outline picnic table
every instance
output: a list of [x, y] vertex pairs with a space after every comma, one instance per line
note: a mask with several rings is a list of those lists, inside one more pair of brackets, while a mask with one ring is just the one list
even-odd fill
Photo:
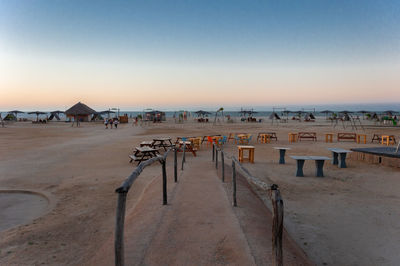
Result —
[[355, 133], [338, 133], [337, 136], [337, 140], [338, 142], [342, 140], [354, 140], [352, 141], [356, 142], [356, 138], [357, 134]]
[[[332, 153], [333, 157], [332, 160], [332, 164], [334, 165], [338, 165], [340, 169], [341, 168], [347, 168], [346, 161], [346, 159], [347, 153], [351, 153], [352, 151], [339, 148], [328, 148]], [[338, 158], [338, 154], [340, 157], [340, 165], [338, 159]]]
[[153, 148], [146, 146], [142, 146], [144, 147], [136, 147], [133, 155], [129, 155], [130, 159], [130, 163], [133, 161], [137, 161], [139, 165], [140, 163], [141, 162], [157, 156], [159, 154], [158, 149]]
[[262, 135], [269, 135], [269, 139], [273, 139], [277, 141], [278, 140], [276, 134], [276, 132], [262, 132], [258, 133], [257, 139], [257, 143], [261, 137], [262, 139]]
[[185, 152], [191, 152], [196, 158], [196, 150], [198, 150], [194, 148], [191, 141], [179, 141], [178, 144], [179, 145], [177, 151], [182, 153], [185, 148]]
[[330, 159], [329, 157], [321, 156], [289, 156], [293, 159], [297, 161], [297, 169], [296, 176], [298, 177], [302, 177], [304, 176], [303, 171], [303, 167], [306, 159], [307, 160], [315, 160], [316, 170], [316, 176], [319, 177], [323, 177], [323, 168], [325, 160], [329, 160]]
[[284, 147], [274, 147], [274, 149], [279, 150], [280, 154], [280, 157], [279, 164], [285, 164], [285, 156], [286, 150], [290, 150], [292, 148]]
[[153, 143], [153, 141], [143, 141], [140, 143], [140, 147], [149, 146], [147, 147], [152, 147]]
[[310, 139], [314, 141], [317, 141], [317, 137], [316, 132], [298, 132], [298, 140], [301, 141], [303, 139]]
[[155, 148], [163, 148], [165, 152], [169, 147], [173, 146], [172, 142], [170, 137], [164, 137], [162, 138], [154, 138], [153, 141], [152, 146]]

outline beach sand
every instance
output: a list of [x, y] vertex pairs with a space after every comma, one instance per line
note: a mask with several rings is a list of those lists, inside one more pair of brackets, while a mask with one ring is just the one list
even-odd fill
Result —
[[[314, 162], [306, 162], [304, 169], [305, 177], [295, 177], [296, 164], [287, 156], [287, 165], [278, 165], [278, 153], [273, 146], [288, 146], [292, 148], [286, 155], [318, 155], [331, 156], [328, 147], [340, 147], [345, 148], [377, 146], [377, 144], [356, 144], [352, 142], [324, 143], [324, 132], [352, 132], [351, 128], [344, 129], [339, 124], [335, 129], [322, 119], [314, 123], [291, 121], [277, 125], [269, 122], [259, 123], [238, 123], [200, 124], [194, 123], [176, 124], [172, 121], [144, 126], [121, 125], [117, 130], [105, 129], [101, 123], [83, 123], [81, 128], [73, 128], [67, 123], [58, 122], [41, 125], [26, 123], [8, 124], [6, 128], [0, 128], [0, 190], [12, 189], [42, 191], [50, 196], [54, 206], [50, 212], [23, 225], [0, 232], [0, 265], [16, 264], [20, 265], [45, 264], [95, 264], [99, 252], [113, 256], [113, 234], [115, 218], [116, 196], [114, 191], [133, 170], [135, 166], [128, 163], [128, 154], [143, 140], [148, 140], [156, 136], [198, 136], [210, 134], [226, 134], [232, 132], [246, 132], [254, 134], [264, 131], [277, 131], [278, 142], [273, 141], [269, 144], [256, 144], [255, 164], [244, 164], [255, 176], [265, 180], [271, 180], [279, 185], [285, 205], [285, 225], [290, 235], [305, 252], [311, 261], [318, 265], [396, 265], [400, 258], [400, 229], [398, 225], [400, 218], [400, 169], [348, 160], [348, 168], [340, 169], [326, 161], [324, 178], [314, 178]], [[160, 179], [160, 166], [150, 166], [144, 171], [130, 191], [127, 205], [129, 213], [133, 213], [146, 194]], [[315, 131], [318, 135], [318, 142], [306, 141], [300, 143], [288, 144], [288, 132]], [[381, 133], [399, 135], [399, 128], [365, 128], [369, 141], [373, 133]], [[224, 147], [228, 153], [237, 156], [236, 146], [231, 143]], [[211, 151], [204, 146], [200, 152], [211, 156]], [[193, 164], [197, 158], [191, 158]], [[238, 199], [240, 206], [240, 193]]]

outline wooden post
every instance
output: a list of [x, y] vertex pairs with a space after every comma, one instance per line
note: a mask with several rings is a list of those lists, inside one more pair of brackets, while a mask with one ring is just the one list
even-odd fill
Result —
[[178, 149], [174, 148], [174, 180], [176, 184], [177, 182], [177, 150]]
[[125, 212], [126, 202], [127, 192], [123, 191], [118, 193], [117, 212], [116, 218], [115, 237], [114, 245], [115, 251], [115, 265], [118, 266], [123, 266], [124, 264], [124, 226]]
[[213, 143], [212, 156], [212, 161], [214, 161], [215, 155], [215, 147]]
[[271, 198], [273, 209], [273, 215], [272, 238], [272, 251], [273, 265], [278, 266], [283, 266], [282, 238], [283, 230], [283, 216], [284, 216], [283, 212], [284, 210], [283, 203], [278, 186], [274, 184], [271, 187], [271, 194], [272, 192]]
[[185, 150], [186, 144], [184, 144], [183, 147], [183, 152], [182, 161], [181, 170], [183, 171], [184, 170], [185, 156]]
[[232, 159], [232, 183], [233, 189], [232, 187], [233, 195], [233, 206], [236, 207], [237, 207], [236, 190], [236, 174], [235, 163]]
[[166, 160], [162, 160], [162, 168], [163, 184], [163, 205], [167, 205], [167, 181], [166, 164]]
[[225, 182], [224, 177], [225, 173], [224, 160], [224, 153], [225, 152], [221, 151], [221, 157], [222, 171], [222, 182]]
[[215, 168], [218, 169], [218, 148], [216, 148], [215, 151], [216, 155], [215, 153]]

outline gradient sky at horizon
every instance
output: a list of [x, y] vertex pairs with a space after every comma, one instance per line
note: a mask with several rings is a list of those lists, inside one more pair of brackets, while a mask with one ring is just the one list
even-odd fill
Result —
[[240, 106], [265, 105], [399, 102], [400, 68], [400, 1], [332, 1], [316, 0], [294, 1], [285, 0], [273, 1], [79, 1], [72, 0], [54, 1], [8, 1], [0, 0], [0, 109], [66, 107], [80, 101], [99, 107], [119, 106], [126, 109], [133, 109], [137, 106], [144, 107]]

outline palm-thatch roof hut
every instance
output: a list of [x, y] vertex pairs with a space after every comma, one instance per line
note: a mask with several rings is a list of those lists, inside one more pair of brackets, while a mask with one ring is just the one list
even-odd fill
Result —
[[80, 102], [79, 102], [67, 110], [65, 112], [66, 116], [71, 119], [72, 117], [74, 120], [75, 121], [86, 122], [90, 121], [89, 117], [94, 114], [97, 114], [97, 112], [91, 108], [84, 104]]

